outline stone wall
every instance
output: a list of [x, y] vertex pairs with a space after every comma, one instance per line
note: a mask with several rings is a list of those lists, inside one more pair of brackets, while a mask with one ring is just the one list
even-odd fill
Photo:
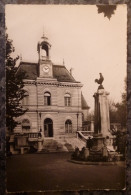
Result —
[[[30, 122], [31, 127], [30, 132], [39, 132], [41, 126], [41, 128], [44, 133], [44, 121], [47, 117], [48, 118], [52, 119], [53, 123], [53, 133], [54, 137], [59, 136], [64, 136], [65, 132], [65, 121], [69, 119], [70, 120], [72, 121], [72, 132], [76, 132], [77, 130], [77, 125], [82, 128], [81, 97], [81, 87], [71, 87], [71, 83], [66, 85], [63, 84], [62, 86], [55, 85], [49, 84], [42, 84], [35, 86], [37, 85], [31, 84], [27, 84], [27, 81], [25, 84], [25, 89], [28, 93], [29, 94], [28, 99], [28, 105], [24, 106], [29, 109], [24, 115], [18, 118], [19, 121], [22, 121], [24, 119], [28, 119]], [[47, 106], [48, 105], [44, 105], [44, 92], [50, 92], [51, 96], [51, 105]], [[65, 106], [64, 95], [67, 93], [69, 93], [71, 97], [71, 106]], [[16, 134], [17, 133], [22, 132], [22, 128], [19, 124], [15, 129]], [[78, 122], [77, 124], [77, 114], [79, 111]], [[39, 114], [39, 113], [41, 113], [41, 120]], [[38, 114], [37, 112], [38, 109]]]

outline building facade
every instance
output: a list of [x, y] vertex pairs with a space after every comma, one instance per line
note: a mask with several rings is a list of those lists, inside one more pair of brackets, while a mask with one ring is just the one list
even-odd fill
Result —
[[[24, 72], [24, 79], [26, 94], [27, 95], [22, 101], [22, 105], [29, 110], [25, 114], [16, 120], [20, 120], [20, 125], [17, 126], [14, 131], [14, 136], [10, 142], [15, 142], [15, 149], [23, 148], [24, 150], [27, 145], [27, 151], [31, 146], [35, 146], [37, 149], [40, 147], [39, 150], [43, 149], [43, 143], [47, 140], [52, 139], [61, 140], [67, 138], [72, 138], [76, 137], [76, 133], [82, 126], [82, 119], [86, 117], [83, 116], [88, 113], [88, 107], [81, 92], [82, 84], [74, 79], [71, 73], [66, 69], [65, 65], [56, 65], [52, 63], [50, 56], [50, 50], [51, 46], [48, 40], [48, 38], [43, 35], [37, 46], [38, 56], [38, 63], [20, 62], [18, 69], [18, 75]], [[37, 144], [40, 140], [40, 146]]]

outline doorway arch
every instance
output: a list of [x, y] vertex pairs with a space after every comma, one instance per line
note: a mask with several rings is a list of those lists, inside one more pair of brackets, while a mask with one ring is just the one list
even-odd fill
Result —
[[53, 137], [53, 123], [52, 119], [48, 118], [47, 117], [44, 121], [44, 136], [47, 137]]

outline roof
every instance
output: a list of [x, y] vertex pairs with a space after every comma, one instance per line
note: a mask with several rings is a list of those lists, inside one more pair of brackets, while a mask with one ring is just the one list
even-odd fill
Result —
[[[23, 72], [25, 73], [24, 78], [24, 79], [28, 79], [35, 80], [38, 76], [37, 77], [38, 73], [38, 63], [25, 62], [21, 62], [18, 69], [18, 73], [19, 75], [22, 71]], [[76, 82], [78, 83], [69, 72], [64, 65], [53, 65], [53, 78], [56, 78], [58, 81], [63, 82]]]
[[35, 80], [36, 79], [38, 74], [37, 67], [37, 63], [23, 62], [21, 62], [18, 68], [18, 73], [17, 71], [18, 76], [21, 72], [24, 72], [24, 79], [28, 79]]
[[84, 111], [85, 110], [90, 108], [87, 103], [82, 93], [81, 94], [81, 107]]
[[[37, 77], [38, 73], [38, 63], [25, 62], [21, 62], [18, 69], [18, 75], [22, 72], [24, 72], [24, 79], [26, 79], [35, 80], [38, 76]], [[69, 72], [64, 65], [53, 65], [53, 77], [57, 79], [60, 82], [71, 82], [75, 83], [73, 82], [80, 83], [78, 82], [77, 82]], [[84, 111], [85, 108], [85, 110], [90, 108], [87, 103], [82, 93], [81, 94], [81, 107]]]
[[54, 79], [55, 77], [58, 81], [67, 82], [76, 82], [76, 81], [66, 68], [64, 65], [53, 65], [53, 73]]

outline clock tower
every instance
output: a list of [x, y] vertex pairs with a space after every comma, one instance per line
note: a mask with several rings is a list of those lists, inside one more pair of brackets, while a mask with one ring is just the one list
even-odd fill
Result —
[[37, 49], [39, 58], [38, 65], [38, 76], [44, 78], [52, 77], [53, 76], [52, 67], [52, 63], [50, 59], [50, 50], [51, 46], [49, 42], [47, 37], [43, 34], [43, 35], [37, 45]]

